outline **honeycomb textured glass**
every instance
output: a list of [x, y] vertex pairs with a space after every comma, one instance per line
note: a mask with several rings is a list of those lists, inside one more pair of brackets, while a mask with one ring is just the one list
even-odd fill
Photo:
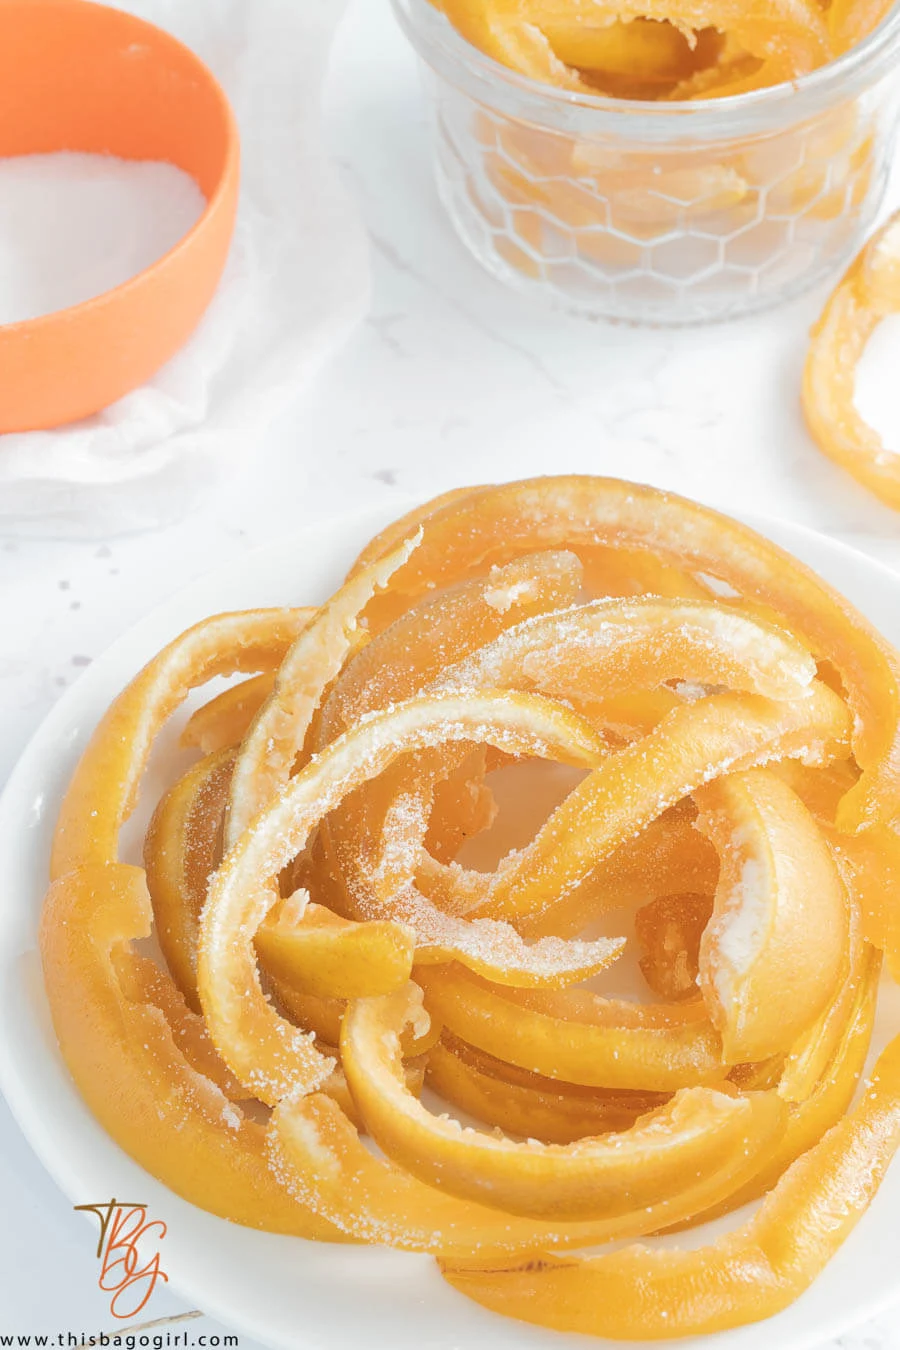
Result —
[[452, 222], [470, 251], [497, 279], [569, 309], [632, 322], [682, 324], [718, 320], [762, 309], [798, 294], [846, 262], [873, 224], [884, 193], [895, 143], [900, 102], [900, 44], [894, 42], [885, 61], [873, 59], [868, 68], [861, 48], [844, 80], [837, 62], [802, 87], [725, 100], [720, 116], [713, 101], [690, 105], [615, 105], [609, 100], [564, 99], [487, 62], [464, 43], [425, 0], [394, 0], [401, 18], [420, 51], [431, 114], [438, 190]]

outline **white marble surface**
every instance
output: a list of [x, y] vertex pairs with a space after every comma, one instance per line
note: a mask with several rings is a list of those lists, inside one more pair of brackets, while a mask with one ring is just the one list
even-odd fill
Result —
[[[187, 523], [162, 533], [84, 545], [58, 541], [0, 543], [0, 782], [50, 705], [126, 626], [202, 571], [304, 523], [391, 496], [430, 495], [453, 485], [550, 471], [585, 470], [631, 476], [715, 502], [785, 516], [857, 545], [900, 569], [900, 521], [822, 459], [804, 434], [797, 401], [806, 334], [824, 296], [815, 294], [778, 313], [717, 329], [680, 332], [637, 331], [540, 313], [484, 276], [452, 236], [433, 193], [414, 62], [380, 1], [356, 0], [338, 42], [329, 89], [328, 134], [365, 214], [372, 241], [376, 296], [368, 320], [307, 396], [265, 438], [247, 444], [245, 471]], [[89, 1233], [46, 1177], [0, 1103], [0, 1203], [17, 1223], [0, 1225], [0, 1331], [99, 1330], [109, 1320], [97, 1289]], [[900, 330], [884, 331], [866, 369], [863, 395], [886, 431], [900, 432], [896, 393]], [[822, 1350], [900, 1350], [900, 1308]], [[185, 1308], [168, 1292], [156, 1294], [147, 1315], [157, 1317]], [[216, 1330], [204, 1320], [186, 1328], [193, 1335]]]

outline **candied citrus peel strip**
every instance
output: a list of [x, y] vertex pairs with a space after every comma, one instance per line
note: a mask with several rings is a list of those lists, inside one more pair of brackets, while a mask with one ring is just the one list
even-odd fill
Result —
[[661, 895], [638, 910], [635, 915], [635, 937], [643, 952], [639, 964], [647, 984], [657, 996], [669, 1002], [695, 997], [698, 983], [700, 940], [711, 916], [712, 900], [707, 894], [688, 892]]
[[47, 895], [39, 936], [45, 979], [54, 1025], [65, 1060], [85, 1100], [106, 1131], [139, 1163], [184, 1198], [212, 1212], [248, 1226], [330, 1241], [343, 1239], [340, 1231], [302, 1206], [277, 1181], [267, 1164], [263, 1127], [248, 1117], [181, 1052], [156, 998], [149, 998], [141, 964], [134, 967], [130, 944], [150, 935], [151, 909], [141, 869], [120, 864], [86, 866], [56, 879]]
[[395, 922], [353, 923], [295, 894], [270, 913], [256, 932], [255, 945], [263, 966], [270, 975], [318, 997], [351, 999], [389, 993], [405, 985], [412, 971], [415, 937], [412, 931]]
[[665, 1094], [606, 1092], [563, 1083], [526, 1071], [471, 1047], [445, 1030], [429, 1053], [426, 1073], [428, 1085], [440, 1096], [476, 1119], [510, 1133], [554, 1143], [566, 1143], [590, 1135], [596, 1135], [631, 1126], [640, 1115], [666, 1102]]
[[722, 863], [713, 916], [699, 945], [699, 983], [713, 1022], [722, 1036], [725, 1058], [732, 1063], [758, 1061], [788, 1051], [821, 1013], [838, 983], [850, 919], [844, 886], [827, 845], [810, 813], [785, 782], [764, 768], [725, 776], [694, 794], [700, 813], [697, 825], [717, 847]]
[[173, 1042], [188, 1063], [200, 1074], [209, 1079], [232, 1101], [249, 1100], [249, 1094], [230, 1072], [216, 1052], [201, 1016], [191, 1008], [168, 974], [154, 960], [131, 951], [117, 950], [112, 958], [121, 985], [133, 1002], [147, 1003], [158, 1009], [166, 1019]]
[[530, 844], [498, 871], [481, 906], [471, 913], [506, 919], [548, 911], [620, 845], [636, 835], [666, 809], [722, 773], [749, 768], [775, 758], [795, 756], [822, 762], [848, 753], [849, 716], [842, 701], [818, 681], [804, 699], [777, 702], [746, 694], [717, 694], [673, 711], [646, 737], [622, 749], [588, 774], [549, 818]]
[[610, 1338], [639, 1339], [708, 1334], [772, 1316], [795, 1300], [816, 1278], [861, 1218], [873, 1198], [900, 1143], [900, 1037], [881, 1055], [861, 1104], [789, 1168], [749, 1224], [712, 1245], [689, 1251], [651, 1250], [640, 1246], [596, 1257], [543, 1256], [518, 1268], [485, 1270], [445, 1267], [444, 1275], [454, 1287], [489, 1309], [554, 1329]]
[[341, 1041], [342, 1060], [352, 1093], [370, 1133], [386, 1154], [411, 1174], [443, 1191], [515, 1214], [548, 1219], [581, 1220], [596, 1217], [614, 1217], [673, 1198], [687, 1175], [700, 1178], [717, 1171], [726, 1157], [751, 1148], [760, 1128], [770, 1139], [772, 1114], [786, 1114], [776, 1094], [731, 1095], [711, 1088], [685, 1089], [622, 1133], [558, 1146], [533, 1140], [519, 1142], [459, 1126], [457, 1122], [434, 1116], [407, 1091], [403, 1078], [399, 1031], [422, 1014], [421, 990], [412, 983], [393, 995], [355, 1001], [344, 1020]]
[[803, 697], [816, 673], [814, 661], [797, 640], [768, 624], [704, 601], [668, 600], [649, 596], [625, 600], [600, 600], [523, 621], [469, 657], [452, 665], [436, 683], [435, 688], [531, 688], [558, 698], [601, 699], [678, 680], [700, 685], [719, 685], [776, 699]]
[[552, 931], [565, 935], [582, 931], [591, 920], [620, 907], [636, 908], [651, 898], [690, 892], [712, 896], [718, 878], [718, 858], [712, 846], [693, 826], [695, 814], [689, 815], [680, 804], [652, 822], [641, 832], [621, 845], [604, 861], [598, 864], [578, 886], [549, 913], [524, 917], [518, 926], [526, 937]]
[[411, 1251], [430, 1252], [454, 1260], [471, 1258], [473, 1251], [487, 1257], [539, 1251], [547, 1243], [567, 1250], [642, 1235], [689, 1217], [731, 1193], [759, 1168], [783, 1129], [784, 1115], [771, 1105], [758, 1113], [755, 1145], [726, 1156], [719, 1170], [687, 1183], [675, 1198], [610, 1219], [598, 1219], [565, 1224], [513, 1215], [442, 1192], [422, 1182], [388, 1160], [377, 1158], [360, 1140], [358, 1132], [332, 1099], [318, 1093], [304, 1098], [286, 1099], [274, 1110], [268, 1129], [268, 1144], [274, 1172], [300, 1203], [334, 1224], [349, 1237]]
[[464, 38], [499, 63], [533, 79], [573, 90], [590, 91], [590, 87], [582, 81], [577, 71], [569, 67], [556, 56], [548, 39], [536, 24], [522, 22], [515, 3], [510, 0], [495, 0], [490, 5], [469, 0], [439, 0], [439, 5]]
[[812, 334], [803, 382], [803, 407], [809, 431], [822, 451], [889, 506], [900, 510], [900, 462], [897, 455], [883, 445], [880, 435], [865, 421], [855, 405], [856, 368], [875, 329], [887, 315], [900, 311], [900, 216], [898, 212], [869, 240], [830, 298]]
[[[211, 754], [224, 749], [235, 748], [240, 744], [263, 705], [271, 695], [274, 687], [275, 671], [259, 675], [230, 687], [196, 710], [188, 720], [181, 737], [182, 746], [199, 748], [205, 754]], [[310, 620], [316, 611], [312, 608], [309, 613]]]
[[900, 813], [900, 661], [891, 647], [844, 598], [789, 554], [739, 522], [673, 494], [616, 479], [574, 475], [529, 480], [483, 489], [429, 513], [423, 508], [423, 540], [412, 559], [392, 577], [391, 592], [413, 598], [429, 588], [437, 577], [446, 585], [465, 574], [528, 549], [564, 548], [578, 553], [580, 545], [612, 544], [622, 547], [647, 548], [700, 574], [707, 574], [774, 612], [816, 657], [827, 656], [842, 675], [848, 704], [855, 715], [853, 749], [864, 774], [841, 803], [838, 826], [851, 831]]
[[723, 1081], [728, 1071], [721, 1058], [721, 1043], [701, 1005], [636, 1005], [603, 999], [580, 990], [568, 990], [556, 995], [497, 987], [457, 966], [415, 972], [426, 992], [426, 1009], [459, 1038], [500, 1059], [554, 1079], [592, 1087], [664, 1092]]
[[157, 938], [172, 976], [193, 1007], [198, 1007], [196, 969], [200, 914], [205, 901], [209, 879], [220, 861], [222, 820], [227, 802], [235, 754], [232, 748], [211, 753], [191, 768], [162, 798], [151, 821], [144, 842], [144, 864], [155, 917]]
[[377, 590], [385, 587], [394, 571], [408, 559], [418, 543], [418, 534], [350, 579], [304, 628], [278, 668], [272, 694], [256, 716], [241, 745], [234, 767], [225, 834], [226, 846], [230, 847], [253, 819], [288, 780], [325, 689], [339, 671], [353, 644], [367, 636], [358, 623], [362, 611]]
[[51, 875], [56, 878], [77, 867], [112, 862], [118, 858], [118, 832], [135, 807], [139, 783], [157, 733], [193, 689], [217, 676], [276, 668], [309, 619], [310, 610], [273, 609], [224, 614], [202, 621], [173, 641], [145, 667], [108, 709], [81, 759], [63, 800], [53, 841]]
[[663, 559], [651, 550], [621, 548], [601, 545], [596, 547], [579, 546], [577, 555], [582, 565], [585, 590], [594, 598], [635, 597], [649, 595], [657, 597], [701, 600], [708, 599], [708, 590], [688, 572]]
[[795, 1160], [815, 1145], [842, 1117], [850, 1107], [863, 1074], [873, 1032], [881, 964], [880, 955], [870, 948], [866, 948], [853, 991], [833, 1054], [823, 1067], [821, 1075], [802, 1100], [791, 1103], [785, 1128], [774, 1149], [750, 1179], [707, 1213], [695, 1217], [695, 1222], [704, 1222], [730, 1212], [766, 1194]]
[[380, 559], [417, 533], [427, 518], [447, 506], [457, 504], [476, 494], [481, 489], [469, 487], [450, 489], [421, 505], [415, 507], [389, 523], [366, 544], [357, 556], [348, 575], [348, 580]]
[[[513, 753], [558, 757], [586, 766], [596, 759], [596, 739], [588, 726], [568, 711], [534, 695], [481, 695], [412, 700], [387, 713], [374, 715], [322, 751], [253, 822], [228, 853], [212, 881], [202, 919], [198, 969], [201, 1004], [216, 1047], [237, 1078], [271, 1106], [301, 1085], [313, 1092], [333, 1068], [303, 1034], [280, 1017], [266, 999], [260, 985], [253, 940], [271, 905], [273, 880], [305, 845], [313, 829], [345, 796], [382, 772], [401, 754], [474, 738]], [[572, 968], [594, 971], [615, 958], [622, 944], [611, 941], [575, 944], [545, 939], [527, 949], [512, 929], [495, 924], [473, 932], [472, 959], [488, 964], [531, 966], [551, 978]], [[426, 936], [444, 961], [450, 958], [459, 925], [451, 928], [451, 951], [443, 950], [440, 931]]]
[[691, 47], [685, 35], [670, 23], [636, 19], [630, 22], [612, 21], [601, 12], [596, 24], [586, 23], [580, 14], [560, 14], [551, 19], [543, 19], [540, 26], [556, 55], [568, 66], [599, 72], [606, 76], [626, 77], [630, 82], [638, 84], [645, 82], [667, 84], [685, 76], [694, 66]]
[[829, 837], [838, 865], [845, 876], [848, 885], [857, 895], [863, 931], [867, 939], [884, 952], [888, 968], [895, 982], [900, 983], [900, 908], [896, 901], [900, 879], [900, 822], [896, 819], [888, 824], [868, 830], [863, 834], [851, 837], [830, 832]]

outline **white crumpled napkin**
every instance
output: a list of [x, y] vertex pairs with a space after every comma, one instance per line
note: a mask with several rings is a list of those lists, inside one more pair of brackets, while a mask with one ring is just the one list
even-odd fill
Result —
[[119, 6], [162, 26], [192, 47], [219, 77], [235, 108], [242, 136], [242, 194], [232, 252], [219, 290], [194, 337], [151, 382], [91, 419], [56, 431], [0, 436], [0, 532], [37, 536], [95, 537], [156, 527], [185, 516], [239, 455], [249, 455], [270, 421], [351, 330], [364, 311], [368, 297], [368, 259], [363, 227], [323, 148], [320, 127], [321, 92], [332, 37], [344, 7], [340, 0], [118, 0]]

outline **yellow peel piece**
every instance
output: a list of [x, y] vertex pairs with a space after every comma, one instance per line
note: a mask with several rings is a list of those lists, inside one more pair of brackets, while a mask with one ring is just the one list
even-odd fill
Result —
[[558, 1145], [533, 1140], [516, 1142], [505, 1137], [460, 1127], [454, 1120], [433, 1115], [407, 1091], [403, 1078], [399, 1034], [404, 1025], [421, 1014], [421, 989], [414, 984], [390, 996], [355, 1001], [344, 1020], [340, 1049], [347, 1079], [366, 1126], [385, 1153], [414, 1176], [439, 1189], [514, 1214], [554, 1220], [582, 1220], [595, 1217], [613, 1218], [672, 1198], [681, 1189], [685, 1175], [701, 1178], [719, 1170], [725, 1158], [750, 1148], [757, 1132], [756, 1113], [764, 1113], [764, 1133], [770, 1137], [770, 1116], [786, 1114], [775, 1094], [731, 1095], [708, 1088], [686, 1089], [621, 1133]]
[[486, 1270], [445, 1268], [445, 1275], [456, 1289], [494, 1311], [560, 1330], [611, 1338], [644, 1339], [707, 1334], [767, 1318], [790, 1304], [811, 1284], [864, 1214], [900, 1144], [900, 1037], [880, 1057], [868, 1089], [859, 1106], [790, 1167], [750, 1223], [712, 1245], [688, 1251], [654, 1250], [634, 1246], [608, 1255], [585, 1258], [546, 1255], [515, 1268]]
[[[267, 1001], [260, 985], [253, 940], [270, 907], [275, 878], [305, 845], [314, 827], [343, 797], [384, 771], [399, 755], [472, 738], [515, 753], [556, 756], [585, 765], [595, 761], [597, 743], [589, 727], [565, 709], [533, 696], [479, 696], [413, 700], [385, 714], [375, 715], [331, 745], [305, 767], [240, 837], [213, 878], [202, 918], [198, 968], [199, 995], [207, 1023], [218, 1050], [237, 1077], [269, 1105], [300, 1089], [314, 1092], [334, 1066], [317, 1051], [308, 1038], [280, 1017]], [[484, 930], [450, 929], [451, 947], [470, 938], [472, 959], [488, 962], [493, 941], [494, 958], [499, 965], [534, 962], [551, 975], [558, 969], [589, 966], [613, 959], [622, 945], [614, 942], [575, 945], [545, 940], [528, 950], [512, 930], [497, 925]], [[434, 924], [426, 934], [417, 929], [420, 941], [443, 950], [444, 918], [424, 901], [417, 914], [420, 924]]]
[[760, 769], [725, 777], [694, 794], [700, 811], [697, 827], [717, 846], [722, 863], [713, 916], [700, 943], [699, 982], [713, 1022], [722, 1036], [725, 1058], [732, 1063], [759, 1061], [788, 1050], [821, 1013], [837, 985], [848, 934], [848, 907], [842, 882], [827, 845], [810, 813], [786, 784], [773, 773]]

